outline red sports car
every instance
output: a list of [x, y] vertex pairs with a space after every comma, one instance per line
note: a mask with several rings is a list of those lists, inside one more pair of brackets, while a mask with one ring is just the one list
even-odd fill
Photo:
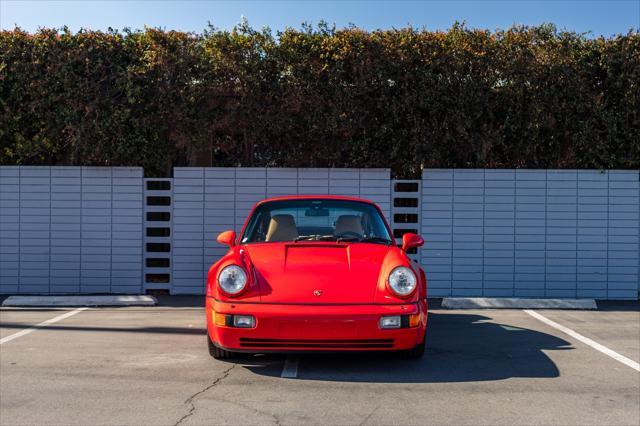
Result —
[[332, 196], [290, 196], [264, 200], [256, 204], [245, 223], [239, 239], [233, 231], [222, 232], [217, 241], [231, 248], [208, 272], [206, 299], [206, 313], [209, 350], [214, 358], [230, 358], [237, 352], [261, 353], [270, 352], [342, 351], [398, 351], [409, 357], [420, 357], [424, 352], [427, 320], [426, 281], [424, 271], [407, 257], [406, 250], [423, 245], [423, 239], [415, 234], [404, 234], [401, 250], [394, 242], [393, 235], [378, 206], [371, 202], [356, 198]]

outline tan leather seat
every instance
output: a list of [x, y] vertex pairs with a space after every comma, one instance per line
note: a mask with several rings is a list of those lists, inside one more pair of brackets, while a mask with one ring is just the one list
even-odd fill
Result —
[[269, 227], [264, 241], [271, 242], [294, 241], [298, 236], [298, 231], [293, 216], [288, 214], [278, 214], [280, 215], [275, 215], [270, 218]]
[[363, 236], [364, 232], [362, 225], [361, 217], [357, 215], [342, 215], [337, 218], [335, 228], [334, 235], [341, 235], [346, 232], [353, 233]]

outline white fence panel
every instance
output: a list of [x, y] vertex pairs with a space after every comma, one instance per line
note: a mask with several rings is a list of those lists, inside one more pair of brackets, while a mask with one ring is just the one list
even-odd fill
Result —
[[378, 203], [387, 217], [390, 216], [391, 183], [389, 169], [339, 169], [317, 168], [300, 169], [290, 168], [174, 168], [173, 208], [172, 269], [171, 294], [202, 294], [205, 289], [205, 283], [208, 270], [228, 249], [215, 242], [217, 235], [226, 230], [234, 230], [239, 234], [253, 205], [264, 198], [288, 195], [324, 195], [328, 194], [356, 196], [369, 199]]
[[110, 268], [111, 274], [110, 293], [138, 293], [142, 291], [143, 245], [144, 183], [143, 172], [142, 168], [112, 168], [112, 200], [111, 223], [111, 263]]
[[17, 293], [19, 286], [20, 264], [20, 173], [19, 167], [3, 167], [0, 167], [0, 293]]
[[545, 297], [546, 258], [546, 171], [517, 170], [515, 177], [515, 204], [514, 291], [515, 297]]
[[483, 295], [494, 297], [513, 297], [515, 290], [514, 282], [515, 262], [515, 170], [485, 170], [484, 176], [485, 182], [484, 186], [483, 239]]
[[0, 293], [43, 294], [88, 293], [138, 293], [142, 292], [141, 265], [142, 231], [141, 227], [142, 209], [142, 168], [61, 167], [35, 166], [10, 167], [3, 166], [0, 170]]
[[20, 173], [20, 268], [19, 291], [25, 293], [49, 293], [50, 250], [50, 167], [21, 167]]
[[608, 178], [607, 256], [607, 298], [637, 298], [640, 293], [640, 232], [640, 180], [638, 171], [609, 171]]
[[49, 291], [53, 293], [79, 293], [81, 282], [80, 272], [81, 256], [81, 167], [51, 167], [51, 263], [50, 275], [51, 285]]
[[431, 296], [500, 296], [565, 298], [586, 297], [618, 299], [636, 299], [640, 290], [639, 271], [639, 230], [640, 180], [638, 171], [546, 170], [459, 170], [424, 170], [422, 184], [422, 230], [426, 243], [421, 253], [421, 263], [427, 274]]
[[171, 247], [172, 267], [171, 294], [203, 294], [205, 279], [203, 271], [204, 265], [204, 168], [175, 168], [173, 184], [173, 234]]

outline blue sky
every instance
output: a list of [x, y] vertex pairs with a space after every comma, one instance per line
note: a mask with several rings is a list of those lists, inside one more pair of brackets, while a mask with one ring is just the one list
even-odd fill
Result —
[[79, 28], [103, 30], [109, 27], [120, 29], [127, 27], [136, 29], [147, 26], [188, 31], [201, 31], [209, 21], [218, 28], [230, 29], [245, 16], [254, 28], [268, 26], [274, 30], [280, 30], [286, 27], [299, 27], [302, 22], [316, 23], [323, 19], [340, 27], [352, 24], [370, 30], [411, 25], [432, 30], [449, 28], [454, 21], [466, 21], [468, 27], [492, 29], [509, 27], [515, 24], [535, 25], [545, 22], [555, 23], [558, 28], [607, 36], [640, 27], [640, 0], [482, 0], [346, 1], [296, 1], [292, 0], [272, 1], [261, 0], [247, 1], [224, 1], [202, 0], [180, 1], [161, 0], [131, 1], [101, 1], [0, 0], [0, 26], [4, 29], [11, 29], [16, 25], [33, 32], [40, 27], [61, 27], [66, 25], [76, 32]]

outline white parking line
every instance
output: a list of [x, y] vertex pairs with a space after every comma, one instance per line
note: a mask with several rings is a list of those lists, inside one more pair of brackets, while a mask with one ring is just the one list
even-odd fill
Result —
[[584, 336], [562, 325], [557, 323], [534, 311], [530, 310], [523, 310], [529, 315], [545, 323], [550, 326], [555, 328], [572, 337], [622, 363], [640, 372], [640, 364]]
[[0, 339], [0, 345], [8, 342], [15, 339], [33, 332], [40, 328], [42, 328], [77, 314], [89, 308], [83, 306], [82, 308], [78, 308], [68, 312], [40, 323], [36, 325]]
[[299, 359], [296, 357], [287, 356], [283, 368], [281, 375], [282, 378], [296, 378], [298, 370]]

